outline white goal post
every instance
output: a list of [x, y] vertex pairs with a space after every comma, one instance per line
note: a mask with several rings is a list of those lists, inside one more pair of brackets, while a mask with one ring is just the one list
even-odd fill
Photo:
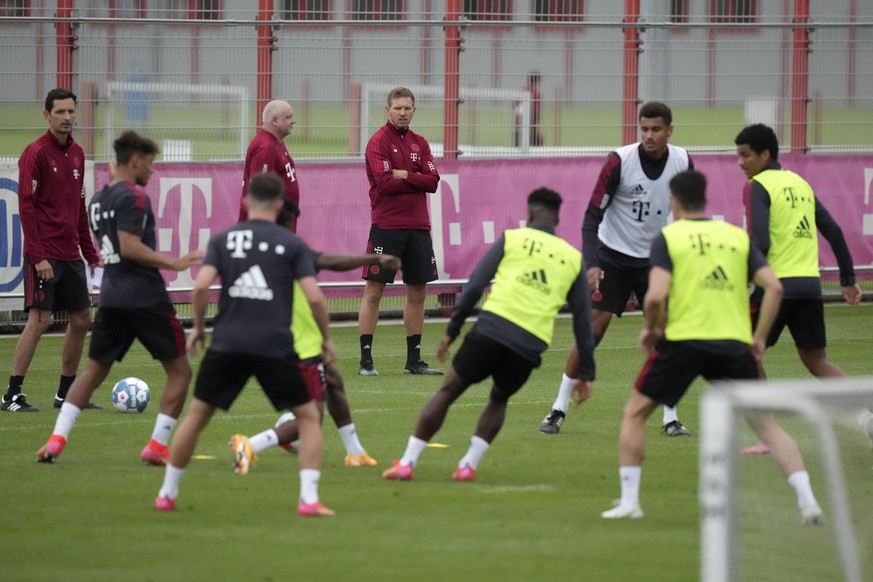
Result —
[[828, 520], [835, 533], [844, 579], [848, 582], [863, 582], [863, 578], [858, 545], [853, 525], [839, 444], [834, 428], [834, 417], [850, 418], [873, 401], [873, 377], [839, 379], [765, 382], [727, 382], [713, 385], [703, 394], [701, 402], [701, 440], [699, 456], [699, 494], [701, 517], [701, 580], [705, 582], [734, 582], [739, 579], [737, 542], [738, 534], [738, 483], [739, 431], [745, 412], [791, 412], [814, 426], [821, 452], [828, 500]]
[[[530, 149], [531, 105], [531, 95], [529, 91], [459, 86], [459, 98], [465, 100], [489, 100], [505, 102], [513, 107], [518, 106], [521, 114], [520, 122], [519, 149], [525, 153]], [[371, 136], [370, 117], [370, 110], [375, 104], [384, 109], [388, 93], [397, 86], [381, 83], [362, 83], [361, 88], [361, 97], [358, 103], [360, 124], [358, 151], [365, 152], [367, 144]], [[442, 100], [445, 94], [444, 86], [432, 85], [412, 85], [408, 87], [416, 97], [417, 102], [424, 98]]]
[[248, 118], [250, 107], [249, 90], [243, 86], [219, 84], [199, 84], [134, 82], [110, 82], [106, 84], [104, 94], [101, 98], [101, 102], [106, 105], [104, 109], [105, 119], [105, 133], [104, 148], [107, 159], [111, 159], [112, 155], [111, 149], [114, 138], [115, 128], [115, 109], [117, 105], [127, 105], [128, 95], [133, 94], [160, 95], [217, 95], [230, 97], [238, 103], [238, 150], [240, 158], [244, 159], [248, 144], [248, 137], [250, 122]]

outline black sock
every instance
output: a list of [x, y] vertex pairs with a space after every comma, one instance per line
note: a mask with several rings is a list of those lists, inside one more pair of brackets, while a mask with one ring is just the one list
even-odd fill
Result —
[[372, 352], [373, 334], [364, 334], [360, 336], [360, 347], [361, 357], [360, 359], [361, 363], [368, 361], [372, 362]]
[[21, 392], [24, 380], [24, 376], [17, 376], [11, 375], [9, 379], [8, 388], [6, 395], [6, 401], [11, 400], [12, 397]]
[[60, 378], [59, 386], [56, 397], [57, 398], [62, 400], [65, 399], [70, 388], [76, 377], [75, 373], [74, 375], [68, 376], [61, 375]]
[[407, 342], [407, 364], [413, 364], [419, 362], [421, 359], [420, 353], [421, 347], [421, 334], [414, 334], [416, 335], [407, 336], [406, 340]]

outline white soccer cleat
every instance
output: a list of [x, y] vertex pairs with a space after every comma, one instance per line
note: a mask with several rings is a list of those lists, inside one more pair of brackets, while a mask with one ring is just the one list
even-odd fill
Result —
[[640, 519], [644, 517], [644, 512], [639, 505], [631, 505], [627, 506], [619, 504], [615, 507], [601, 513], [601, 517], [605, 519], [622, 519], [626, 518], [633, 519]]
[[800, 508], [803, 525], [824, 525], [824, 518], [823, 513], [818, 504], [814, 503]]

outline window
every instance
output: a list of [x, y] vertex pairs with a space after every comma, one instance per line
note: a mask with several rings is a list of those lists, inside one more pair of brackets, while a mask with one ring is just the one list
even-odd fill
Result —
[[463, 0], [463, 14], [468, 20], [489, 21], [507, 21], [512, 20], [512, 0]]
[[191, 6], [190, 14], [189, 18], [193, 19], [214, 20], [222, 20], [221, 7], [221, 0], [189, 0], [189, 6]]
[[282, 5], [280, 18], [284, 20], [330, 20], [332, 7], [330, 0], [282, 0]]
[[689, 4], [690, 0], [670, 0], [670, 10], [669, 21], [672, 23], [689, 23]]
[[534, 0], [534, 19], [538, 22], [580, 22], [583, 20], [584, 8], [584, 0]]
[[25, 17], [30, 16], [30, 4], [29, 0], [0, 0], [0, 16], [11, 17]]
[[403, 0], [352, 0], [351, 4], [352, 8], [351, 20], [402, 20], [403, 7]]
[[710, 18], [712, 22], [721, 23], [753, 23], [758, 21], [758, 11], [757, 0], [711, 0], [710, 5]]

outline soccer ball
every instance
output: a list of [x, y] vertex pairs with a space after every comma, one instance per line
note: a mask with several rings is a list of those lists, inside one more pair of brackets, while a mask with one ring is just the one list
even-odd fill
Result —
[[147, 384], [143, 380], [133, 377], [129, 377], [118, 381], [113, 387], [111, 396], [113, 404], [118, 411], [128, 413], [142, 413], [148, 406], [150, 399], [150, 390]]
[[[279, 427], [286, 422], [291, 421], [296, 419], [296, 416], [291, 412], [286, 412], [279, 417], [274, 426], [275, 429]], [[299, 451], [299, 439], [290, 443], [284, 444], [279, 445], [290, 453], [295, 454]]]

